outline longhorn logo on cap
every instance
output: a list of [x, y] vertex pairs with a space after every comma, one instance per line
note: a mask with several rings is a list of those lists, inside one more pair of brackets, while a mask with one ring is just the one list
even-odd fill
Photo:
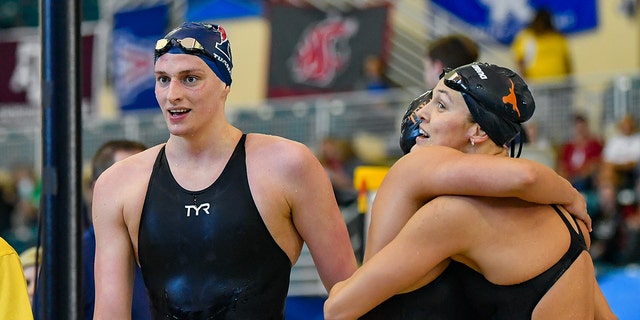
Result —
[[502, 99], [503, 103], [508, 103], [512, 105], [513, 110], [517, 112], [519, 118], [520, 116], [520, 111], [517, 105], [517, 99], [514, 90], [514, 85], [513, 81], [510, 79], [508, 80], [511, 82], [511, 86], [509, 90], [509, 94], [503, 97]]

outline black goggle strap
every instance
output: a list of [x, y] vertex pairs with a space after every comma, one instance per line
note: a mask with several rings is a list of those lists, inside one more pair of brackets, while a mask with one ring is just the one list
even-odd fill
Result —
[[441, 76], [442, 78], [443, 76], [445, 85], [452, 89], [453, 89], [462, 93], [466, 93], [469, 94], [469, 91], [467, 85], [465, 85], [462, 77], [456, 72], [451, 72], [444, 74], [443, 70], [443, 75]]
[[459, 92], [465, 97], [465, 102], [467, 97], [471, 98], [474, 101], [480, 104], [476, 98], [468, 88], [468, 87], [464, 80], [457, 72], [454, 71], [443, 75], [445, 85], [450, 88]]
[[[521, 128], [517, 136], [509, 143], [510, 149], [510, 154], [509, 152], [510, 157], [515, 158], [519, 158], [521, 155], [524, 143], [522, 135], [522, 130], [523, 130], [522, 126], [519, 124], [517, 125]], [[518, 151], [519, 152], [515, 153], [515, 148], [516, 140], [518, 140]]]

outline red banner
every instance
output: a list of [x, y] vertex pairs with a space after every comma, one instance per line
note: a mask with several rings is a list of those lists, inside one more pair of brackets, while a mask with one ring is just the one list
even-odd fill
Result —
[[[18, 28], [3, 31], [0, 37], [0, 70], [4, 71], [0, 76], [0, 123], [4, 125], [32, 126], [38, 123], [41, 106], [41, 43], [38, 28]], [[89, 33], [82, 36], [81, 41], [81, 81], [80, 86], [83, 103], [92, 101], [92, 85], [94, 78], [93, 62], [95, 33]], [[85, 105], [91, 106], [90, 102]]]
[[[8, 105], [15, 106], [39, 106], [40, 96], [40, 85], [41, 79], [40, 66], [41, 44], [37, 28], [32, 29], [22, 29], [0, 42], [0, 70], [4, 71], [0, 76], [0, 108]], [[91, 98], [92, 88], [92, 63], [94, 34], [83, 35], [81, 42], [82, 49], [81, 53], [82, 59], [81, 63], [82, 77], [81, 90], [83, 98]]]
[[379, 6], [339, 13], [329, 13], [313, 8], [303, 8], [285, 4], [273, 4], [269, 9], [271, 28], [271, 47], [268, 96], [275, 97], [354, 90], [356, 85], [363, 77], [363, 63], [370, 56], [378, 57], [384, 64], [387, 58], [387, 45], [389, 33], [388, 22], [388, 5]]

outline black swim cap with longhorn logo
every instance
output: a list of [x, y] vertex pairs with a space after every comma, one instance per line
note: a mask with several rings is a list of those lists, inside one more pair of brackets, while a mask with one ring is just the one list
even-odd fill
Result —
[[475, 62], [452, 70], [446, 70], [440, 78], [444, 78], [444, 84], [451, 89], [461, 92], [473, 118], [497, 145], [505, 145], [514, 140], [522, 130], [521, 124], [531, 118], [535, 109], [535, 102], [526, 82], [515, 72], [507, 68], [491, 64]]

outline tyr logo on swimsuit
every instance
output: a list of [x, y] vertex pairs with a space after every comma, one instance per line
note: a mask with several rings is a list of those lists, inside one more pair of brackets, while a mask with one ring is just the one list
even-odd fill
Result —
[[196, 205], [185, 205], [186, 211], [186, 216], [189, 217], [191, 216], [191, 210], [192, 208], [195, 212], [195, 216], [198, 216], [201, 209], [203, 209], [206, 214], [210, 214], [209, 209], [210, 208], [210, 204], [208, 203], [202, 203], [204, 204]]

